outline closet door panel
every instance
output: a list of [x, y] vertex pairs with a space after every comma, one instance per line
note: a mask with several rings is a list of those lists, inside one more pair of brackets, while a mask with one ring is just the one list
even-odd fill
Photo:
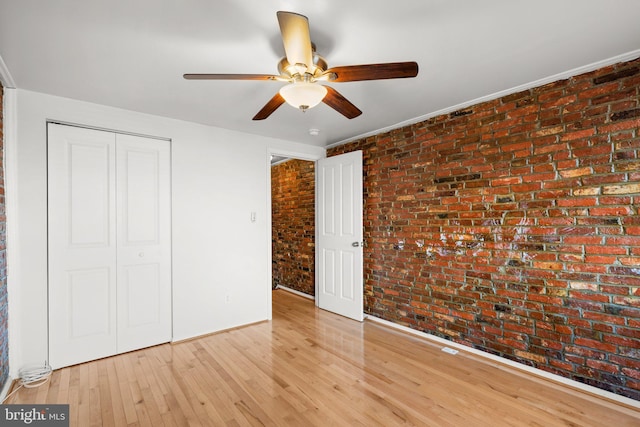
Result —
[[126, 313], [123, 312], [125, 329], [130, 329], [144, 327], [148, 325], [156, 324], [161, 321], [162, 312], [161, 301], [161, 291], [160, 268], [159, 264], [147, 264], [145, 265], [132, 265], [124, 267], [122, 278], [123, 282], [121, 286], [126, 306]]
[[[66, 292], [68, 296], [70, 336], [72, 340], [80, 340], [84, 337], [102, 337], [109, 336], [113, 328], [112, 322], [113, 316], [110, 311], [112, 304], [109, 304], [112, 282], [109, 268], [96, 268], [94, 269], [80, 269], [67, 271]], [[108, 350], [113, 352], [113, 347]], [[89, 300], [92, 304], [86, 304]]]
[[127, 135], [117, 135], [117, 171], [118, 193], [117, 213], [118, 233], [118, 353], [171, 341], [171, 288], [170, 197], [170, 142]]
[[49, 124], [48, 129], [48, 159], [49, 283], [49, 362], [54, 369], [114, 354], [116, 350], [116, 227], [115, 134], [61, 125]]

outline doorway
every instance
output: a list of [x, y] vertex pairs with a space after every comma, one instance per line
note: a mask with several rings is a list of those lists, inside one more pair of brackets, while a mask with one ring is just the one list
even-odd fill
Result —
[[[312, 248], [315, 255], [313, 264], [302, 264], [305, 270], [304, 265], [313, 265], [314, 274], [307, 275], [314, 278], [314, 298], [316, 306], [358, 321], [363, 321], [363, 200], [362, 151], [357, 151], [329, 158], [314, 158], [313, 172], [305, 174], [303, 197], [314, 193], [314, 214], [305, 215], [316, 230], [311, 234], [301, 233], [303, 240], [295, 245], [306, 245]], [[280, 261], [279, 254], [274, 252], [274, 247], [282, 240], [283, 256], [295, 261], [294, 266], [301, 266], [300, 261], [295, 259], [300, 246], [287, 245], [284, 233], [274, 221], [272, 193], [272, 179], [271, 160], [276, 156], [290, 158], [285, 154], [267, 152], [269, 156], [268, 181], [268, 209], [270, 213], [268, 225], [272, 244], [269, 251], [269, 267], [268, 276], [273, 287], [281, 285], [275, 281], [285, 277], [273, 267]], [[283, 200], [292, 204], [299, 189], [300, 182], [287, 182], [285, 191], [295, 194], [285, 194]], [[284, 176], [285, 180], [294, 181], [299, 180], [302, 170], [309, 166], [301, 162], [288, 168], [294, 173]], [[269, 291], [269, 319], [272, 318], [272, 295]], [[298, 241], [301, 236], [293, 233], [293, 237]], [[285, 224], [290, 224], [292, 219], [287, 217]], [[287, 213], [291, 217], [299, 214]], [[292, 290], [306, 296], [306, 293]]]
[[315, 162], [282, 156], [271, 156], [271, 217], [272, 247], [272, 289], [281, 288], [311, 299], [315, 298]]
[[[313, 163], [315, 168], [315, 162], [324, 156], [298, 152], [291, 150], [273, 148], [267, 150], [267, 178], [266, 182], [267, 186], [268, 201], [267, 205], [269, 242], [270, 242], [268, 253], [268, 276], [272, 289], [276, 286], [282, 287], [285, 285], [274, 279], [274, 272], [273, 263], [274, 259], [273, 248], [274, 237], [273, 226], [273, 212], [272, 189], [272, 164], [276, 165], [282, 162], [294, 160]], [[268, 319], [272, 319], [272, 292], [268, 292]], [[311, 299], [315, 299], [314, 295], [312, 295], [292, 289], [292, 293], [298, 293]], [[312, 273], [314, 288], [315, 295], [315, 273]], [[315, 215], [312, 222], [315, 228]], [[315, 246], [315, 234], [313, 237]], [[315, 179], [315, 171], [314, 173], [314, 181]], [[316, 306], [318, 301], [315, 301]]]

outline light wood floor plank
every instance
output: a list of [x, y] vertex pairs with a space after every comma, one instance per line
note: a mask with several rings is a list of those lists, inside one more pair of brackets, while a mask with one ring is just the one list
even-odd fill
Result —
[[387, 426], [404, 425], [427, 426], [611, 426], [640, 426], [640, 410], [616, 403], [463, 351], [456, 355], [444, 354], [436, 343], [371, 322], [359, 323], [315, 308], [312, 301], [281, 291], [273, 293], [273, 320], [170, 345], [162, 345], [55, 371], [50, 382], [37, 389], [21, 389], [6, 403], [69, 403], [71, 426], [249, 426]]
[[60, 377], [60, 382], [58, 394], [56, 401], [53, 403], [60, 404], [64, 404], [69, 402], [70, 378], [70, 374], [71, 372], [70, 368], [65, 368], [60, 370], [59, 379]]
[[129, 364], [125, 362], [125, 357], [113, 357], [114, 368], [117, 378], [110, 378], [111, 383], [117, 381], [117, 391], [122, 401], [122, 410], [124, 413], [126, 425], [131, 425], [137, 421], [137, 414], [135, 410], [135, 402], [131, 393], [131, 390], [129, 386], [130, 378], [130, 371], [128, 368]]
[[[91, 414], [90, 409], [89, 384], [89, 364], [82, 364], [77, 367], [79, 371], [78, 392], [77, 404], [78, 408], [77, 420], [78, 424], [76, 425], [90, 425], [90, 418]], [[49, 403], [45, 402], [37, 401], [32, 403]]]
[[114, 411], [121, 411], [122, 405], [117, 403], [117, 400], [112, 396], [109, 381], [109, 374], [106, 366], [113, 361], [110, 359], [104, 359], [97, 362], [98, 371], [98, 392], [100, 396], [101, 408], [101, 413], [100, 418], [103, 426], [116, 426]]
[[[79, 416], [79, 388], [80, 378], [79, 373], [80, 371], [78, 366], [66, 368], [54, 372], [53, 375], [57, 375], [66, 369], [69, 370], [69, 393], [67, 402], [59, 402], [62, 403], [69, 403], [74, 402], [74, 404], [70, 404], [69, 413], [70, 425], [80, 425], [78, 420]], [[20, 402], [37, 403], [49, 403], [47, 402], [43, 402], [28, 400], [26, 398]]]
[[116, 364], [114, 360], [110, 358], [111, 359], [106, 359], [106, 373], [107, 377], [103, 379], [105, 386], [107, 386], [112, 399], [112, 405], [114, 425], [117, 426], [124, 426], [128, 424], [125, 409], [125, 405], [120, 390], [120, 382], [118, 372], [116, 368]]
[[99, 360], [94, 363], [88, 364], [89, 386], [89, 400], [90, 426], [102, 426], [102, 399], [107, 398], [100, 393], [100, 380], [98, 372], [98, 368], [102, 360]]

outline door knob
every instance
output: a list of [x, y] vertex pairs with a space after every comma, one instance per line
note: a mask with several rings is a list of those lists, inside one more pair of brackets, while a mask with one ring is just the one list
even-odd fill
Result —
[[354, 247], [358, 247], [360, 246], [360, 242], [356, 242], [358, 241], [352, 243], [353, 248]]

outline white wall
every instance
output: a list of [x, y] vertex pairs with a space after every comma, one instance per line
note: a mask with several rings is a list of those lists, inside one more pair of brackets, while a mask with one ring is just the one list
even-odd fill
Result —
[[[11, 363], [12, 377], [22, 366], [47, 360], [47, 250], [46, 121], [52, 120], [172, 139], [172, 197], [173, 321], [174, 341], [270, 318], [270, 213], [268, 209], [268, 153], [275, 151], [301, 153], [313, 158], [324, 157], [325, 149], [143, 114], [22, 90], [17, 90], [17, 127], [15, 149], [6, 160], [10, 165], [7, 178], [15, 192], [8, 227], [13, 227], [15, 238], [7, 250], [12, 251], [9, 267], [10, 309], [11, 346], [14, 359]], [[256, 222], [251, 222], [251, 212], [256, 212]], [[11, 282], [12, 277], [19, 278], [19, 282]]]

